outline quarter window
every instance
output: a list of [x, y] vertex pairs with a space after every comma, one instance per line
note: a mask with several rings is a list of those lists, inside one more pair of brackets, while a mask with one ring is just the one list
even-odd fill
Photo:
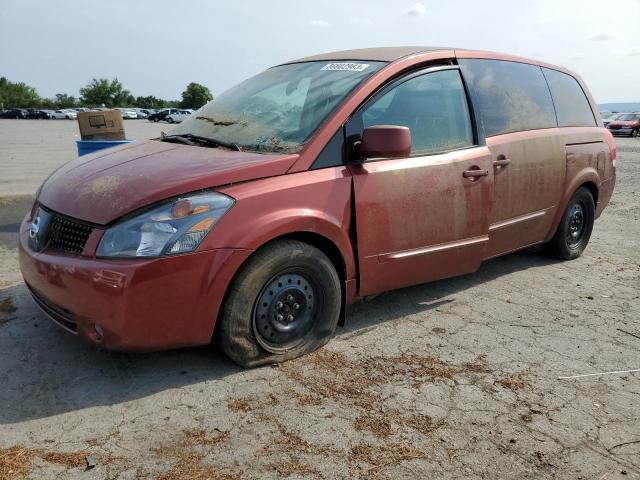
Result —
[[486, 137], [506, 133], [537, 129], [556, 127], [557, 123], [553, 104], [545, 78], [539, 66], [507, 61], [475, 59], [460, 59], [460, 63], [465, 80], [469, 83], [473, 93], [472, 97], [479, 110]]
[[398, 125], [407, 127], [411, 130], [412, 144], [412, 155], [421, 155], [447, 151], [467, 147], [473, 145], [473, 133], [466, 96], [459, 71], [453, 69], [424, 74], [407, 80], [378, 97], [362, 110], [361, 117], [364, 128], [375, 125]]
[[563, 127], [570, 126], [595, 126], [596, 122], [592, 110], [583, 90], [576, 80], [576, 79], [562, 72], [550, 69], [542, 68], [548, 83], [552, 96], [556, 111], [559, 126]]

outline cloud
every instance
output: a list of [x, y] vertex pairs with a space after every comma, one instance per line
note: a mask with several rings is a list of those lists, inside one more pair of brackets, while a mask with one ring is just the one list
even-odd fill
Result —
[[407, 9], [403, 11], [403, 15], [406, 16], [411, 16], [416, 17], [425, 15], [427, 10], [425, 6], [421, 3], [417, 2]]
[[589, 39], [593, 41], [607, 41], [618, 40], [619, 36], [615, 34], [608, 32], [602, 32], [597, 34], [590, 37]]
[[627, 56], [640, 56], [640, 48], [632, 48], [627, 54]]
[[318, 20], [313, 20], [310, 22], [312, 27], [324, 28], [328, 28], [332, 26], [333, 25], [329, 22], [321, 19], [316, 19]]

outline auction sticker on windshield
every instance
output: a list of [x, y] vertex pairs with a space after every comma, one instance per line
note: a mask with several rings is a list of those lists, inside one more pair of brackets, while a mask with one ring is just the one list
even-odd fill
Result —
[[350, 63], [330, 63], [321, 68], [321, 70], [342, 71], [354, 71], [359, 72], [365, 70], [370, 64], [348, 62]]

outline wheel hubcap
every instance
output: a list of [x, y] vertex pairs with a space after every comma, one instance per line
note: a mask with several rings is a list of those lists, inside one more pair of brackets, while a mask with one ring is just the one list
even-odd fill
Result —
[[257, 300], [254, 311], [254, 332], [259, 343], [268, 350], [273, 351], [290, 348], [307, 334], [311, 327], [316, 304], [316, 293], [312, 284], [304, 275], [297, 273], [277, 275], [264, 287]]
[[579, 243], [584, 232], [585, 222], [585, 211], [582, 203], [578, 203], [573, 205], [570, 211], [569, 218], [569, 227], [567, 231], [567, 241], [570, 246], [573, 246]]

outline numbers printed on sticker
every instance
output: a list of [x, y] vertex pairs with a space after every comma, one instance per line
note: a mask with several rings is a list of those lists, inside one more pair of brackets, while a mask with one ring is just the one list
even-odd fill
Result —
[[351, 71], [360, 72], [366, 69], [370, 64], [347, 62], [342, 62], [340, 63], [330, 63], [321, 68], [321, 70], [342, 71]]

